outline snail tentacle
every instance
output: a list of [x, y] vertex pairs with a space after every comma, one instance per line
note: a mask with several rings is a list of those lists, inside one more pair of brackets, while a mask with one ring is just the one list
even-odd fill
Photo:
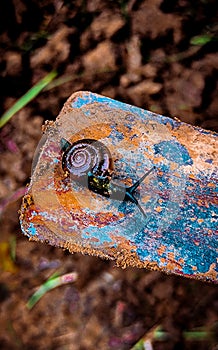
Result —
[[61, 138], [60, 143], [61, 149], [62, 151], [66, 151], [71, 145], [71, 143], [66, 140], [67, 139]]
[[119, 200], [122, 195], [124, 194], [124, 196], [123, 200], [125, 201], [129, 201], [137, 205], [139, 209], [146, 218], [146, 215], [144, 211], [140, 205], [137, 199], [134, 195], [135, 191], [144, 180], [154, 169], [154, 167], [153, 167], [148, 171], [138, 180], [131, 186], [128, 187], [124, 186], [115, 185], [111, 194], [111, 197]]

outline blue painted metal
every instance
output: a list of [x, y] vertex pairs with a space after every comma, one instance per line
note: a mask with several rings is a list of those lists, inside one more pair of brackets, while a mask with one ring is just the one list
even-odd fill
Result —
[[[72, 252], [79, 251], [116, 260], [117, 265], [144, 267], [217, 283], [218, 279], [218, 150], [218, 135], [166, 117], [89, 92], [77, 92], [69, 98], [56, 121], [46, 127], [43, 138], [35, 155], [33, 172], [28, 194], [24, 198], [21, 210], [21, 225], [23, 232], [33, 240], [45, 241], [50, 244], [68, 249]], [[114, 162], [114, 180], [119, 184], [129, 186], [140, 178], [145, 172], [154, 167], [154, 169], [143, 182], [137, 194], [137, 199], [146, 214], [146, 218], [134, 203], [114, 200], [93, 192], [66, 177], [61, 166], [63, 152], [60, 145], [62, 137], [71, 143], [81, 139], [88, 138], [99, 140], [105, 144], [111, 152]]]

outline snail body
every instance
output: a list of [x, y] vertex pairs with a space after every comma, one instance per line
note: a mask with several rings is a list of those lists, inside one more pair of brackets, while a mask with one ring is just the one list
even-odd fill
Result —
[[137, 181], [133, 185], [128, 187], [124, 185], [115, 183], [112, 179], [112, 175], [114, 172], [113, 162], [111, 154], [109, 150], [102, 142], [92, 139], [82, 139], [72, 144], [62, 138], [61, 141], [61, 147], [64, 152], [62, 159], [62, 169], [69, 175], [71, 179], [79, 183], [94, 192], [111, 199], [122, 201], [129, 201], [137, 205], [145, 217], [145, 214], [136, 197], [135, 196], [135, 191], [144, 179], [149, 175], [153, 168], [147, 172]]

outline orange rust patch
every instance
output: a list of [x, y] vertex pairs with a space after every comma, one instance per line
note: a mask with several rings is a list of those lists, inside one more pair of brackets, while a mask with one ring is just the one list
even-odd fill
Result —
[[215, 281], [217, 278], [218, 273], [215, 270], [216, 267], [216, 263], [212, 263], [210, 266], [209, 270], [206, 272], [201, 274], [200, 272], [199, 276], [205, 277], [203, 278], [207, 277]]
[[194, 222], [195, 220], [196, 222], [196, 218], [194, 217], [190, 218], [190, 220]]
[[99, 239], [95, 237], [91, 237], [93, 238], [90, 238], [90, 243], [94, 242], [92, 243], [98, 243], [99, 241]]
[[131, 244], [128, 240], [121, 236], [113, 235], [115, 234], [111, 233], [110, 236], [113, 241], [118, 242], [119, 242], [120, 249], [125, 249], [126, 251], [135, 250], [136, 250], [137, 247], [136, 246]]
[[167, 264], [166, 267], [169, 271], [182, 270], [182, 267], [180, 263], [173, 259], [171, 261], [170, 258], [168, 262], [167, 260]]
[[169, 252], [168, 255], [169, 260], [174, 260], [175, 258], [175, 254], [173, 252]]
[[202, 199], [198, 199], [197, 203], [199, 207], [200, 206], [207, 207], [208, 209], [209, 205], [208, 202], [206, 200]]
[[44, 124], [43, 124], [41, 128], [43, 133], [44, 133], [49, 129], [56, 123], [53, 121], [46, 120]]
[[165, 264], [167, 260], [165, 259], [167, 258], [160, 258], [161, 263], [164, 264]]
[[98, 124], [92, 125], [90, 126], [86, 129], [84, 129], [80, 132], [73, 135], [72, 136], [69, 141], [72, 143], [73, 143], [79, 140], [80, 139], [86, 139], [84, 138], [99, 140], [103, 138], [105, 138], [109, 136], [111, 132], [111, 128], [109, 124], [104, 123], [100, 123]]
[[155, 208], [155, 211], [160, 212], [162, 211], [162, 208], [159, 206]]
[[184, 264], [184, 260], [185, 259], [181, 258], [178, 260], [179, 264], [183, 265]]
[[211, 182], [207, 184], [207, 187], [216, 187], [216, 184]]
[[[176, 163], [172, 162], [171, 161], [170, 166], [171, 171], [175, 171], [173, 170], [177, 169], [178, 165]], [[174, 175], [175, 175], [175, 174], [174, 173]]]
[[158, 248], [157, 247], [157, 252], [160, 256], [161, 255], [166, 251], [166, 246], [162, 245]]

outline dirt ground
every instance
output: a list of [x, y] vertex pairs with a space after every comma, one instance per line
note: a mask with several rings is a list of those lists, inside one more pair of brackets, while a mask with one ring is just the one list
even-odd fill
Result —
[[[57, 248], [31, 242], [21, 234], [17, 212], [20, 206], [22, 194], [31, 174], [31, 163], [36, 146], [41, 137], [41, 127], [45, 120], [54, 120], [68, 97], [75, 91], [88, 90], [162, 114], [172, 117], [177, 116], [183, 121], [218, 132], [218, 93], [217, 74], [218, 64], [217, 41], [217, 0], [204, 0], [193, 2], [186, 0], [87, 0], [42, 0], [0, 0], [0, 83], [2, 92], [0, 98], [0, 110], [1, 114], [41, 78], [54, 69], [58, 70], [59, 84], [51, 86], [39, 95], [0, 130], [0, 211], [1, 215], [0, 246], [0, 349], [79, 350], [103, 349], [122, 350], [130, 349], [144, 334], [149, 338], [149, 332], [157, 326], [161, 327], [163, 337], [152, 342], [154, 350], [169, 349], [218, 349], [218, 307], [217, 286], [177, 277], [167, 276], [161, 273], [129, 268], [125, 270], [114, 267], [114, 263], [79, 254], [72, 255]], [[26, 306], [28, 299], [42, 283], [57, 270], [61, 275], [74, 271], [78, 273], [78, 281], [51, 290], [29, 311]], [[194, 330], [200, 332], [194, 337]]]

